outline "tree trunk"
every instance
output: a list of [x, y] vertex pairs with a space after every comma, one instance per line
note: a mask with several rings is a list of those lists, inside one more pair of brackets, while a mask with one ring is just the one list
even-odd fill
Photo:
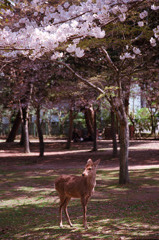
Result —
[[153, 113], [152, 109], [150, 112], [151, 126], [151, 135], [154, 135], [155, 136], [156, 129], [156, 125], [155, 116], [154, 117], [155, 113]]
[[67, 142], [66, 147], [66, 149], [70, 149], [71, 145], [72, 136], [73, 130], [73, 119], [74, 119], [73, 115], [73, 111], [74, 110], [70, 109], [69, 118], [69, 129]]
[[94, 110], [94, 130], [93, 143], [93, 147], [92, 151], [97, 151], [97, 129], [96, 116], [96, 110]]
[[117, 147], [116, 132], [116, 128], [115, 115], [113, 110], [111, 110], [111, 129], [113, 144], [113, 157], [116, 157], [117, 155]]
[[120, 121], [120, 165], [119, 182], [120, 184], [124, 184], [129, 183], [129, 179], [128, 164], [129, 144], [129, 132], [128, 121], [126, 117], [123, 121]]
[[62, 62], [59, 63], [63, 65], [68, 69], [79, 79], [84, 83], [92, 88], [97, 90], [99, 93], [104, 95], [111, 105], [116, 113], [118, 120], [120, 123], [120, 176], [119, 183], [124, 184], [128, 183], [129, 182], [128, 163], [128, 157], [129, 137], [129, 132], [127, 114], [126, 116], [127, 108], [126, 110], [123, 102], [124, 96], [123, 94], [124, 92], [122, 88], [121, 82], [123, 78], [121, 74], [121, 79], [120, 76], [120, 72], [111, 59], [107, 51], [103, 48], [100, 49], [104, 52], [104, 53], [107, 60], [114, 72], [113, 75], [114, 79], [117, 84], [118, 88], [118, 96], [113, 98], [106, 95], [105, 90], [103, 90], [90, 82], [79, 74], [74, 71], [69, 65]]
[[22, 125], [22, 132], [24, 135], [24, 152], [26, 153], [30, 153], [29, 138], [29, 134], [28, 121], [29, 123], [28, 114], [28, 107], [23, 107], [21, 108], [20, 109], [21, 113]]
[[17, 132], [21, 122], [20, 111], [17, 113], [17, 115], [15, 119], [11, 130], [6, 141], [7, 142], [14, 142], [16, 135]]
[[88, 131], [88, 135], [90, 135], [93, 141], [94, 137], [94, 111], [92, 107], [89, 108], [85, 108], [85, 112], [84, 110], [86, 124]]
[[40, 122], [40, 108], [38, 105], [37, 112], [37, 117], [36, 121], [38, 134], [39, 139], [39, 143], [40, 155], [38, 156], [43, 157], [44, 155], [44, 146], [43, 135]]
[[28, 110], [27, 107], [24, 111], [24, 129], [25, 139], [24, 152], [26, 153], [30, 153], [29, 138], [29, 125], [28, 127], [29, 123], [28, 114]]
[[24, 141], [25, 138], [24, 129], [24, 127], [21, 119], [21, 133], [20, 146], [24, 146], [25, 139]]

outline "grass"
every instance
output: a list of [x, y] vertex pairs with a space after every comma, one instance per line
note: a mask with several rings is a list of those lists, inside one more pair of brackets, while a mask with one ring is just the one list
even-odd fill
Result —
[[[118, 185], [118, 171], [99, 170], [97, 173], [97, 184], [95, 193], [88, 205], [88, 223], [89, 229], [85, 230], [82, 225], [82, 212], [80, 200], [72, 200], [69, 205], [69, 209], [70, 217], [75, 227], [70, 228], [64, 217], [64, 228], [60, 229], [58, 225], [59, 221], [58, 210], [58, 198], [54, 188], [54, 179], [65, 170], [43, 170], [39, 169], [35, 170], [6, 170], [1, 172], [0, 185], [1, 183], [0, 192], [1, 199], [0, 204], [0, 239], [56, 239], [60, 240], [77, 239], [147, 239], [159, 239], [159, 168], [153, 169], [146, 169], [134, 170], [130, 172], [132, 182], [125, 186]], [[82, 170], [74, 169], [70, 169], [68, 173], [73, 173], [78, 174]]]

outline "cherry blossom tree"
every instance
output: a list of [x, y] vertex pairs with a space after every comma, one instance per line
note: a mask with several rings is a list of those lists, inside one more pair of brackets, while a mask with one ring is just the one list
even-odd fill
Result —
[[[37, 116], [39, 116], [39, 109], [46, 106], [46, 101], [48, 109], [50, 101], [48, 101], [49, 97], [49, 90], [52, 83], [50, 78], [52, 75], [53, 70], [51, 66], [50, 62], [45, 61], [37, 60], [33, 62], [29, 59], [25, 58], [19, 58], [14, 61], [9, 62], [3, 69], [3, 74], [1, 84], [1, 102], [5, 107], [9, 107], [18, 111], [16, 120], [15, 118], [15, 123], [11, 132], [8, 137], [7, 141], [13, 141], [16, 135], [16, 133], [21, 122], [22, 122], [22, 129], [23, 129], [22, 133], [21, 144], [24, 145], [24, 152], [30, 152], [29, 144], [28, 121], [29, 117], [28, 116], [30, 111], [30, 107], [34, 107], [37, 111]], [[39, 135], [40, 142], [42, 143], [40, 136], [42, 136], [39, 121], [37, 121], [37, 127]], [[44, 149], [44, 146], [39, 149]], [[42, 82], [39, 84], [40, 80]]]

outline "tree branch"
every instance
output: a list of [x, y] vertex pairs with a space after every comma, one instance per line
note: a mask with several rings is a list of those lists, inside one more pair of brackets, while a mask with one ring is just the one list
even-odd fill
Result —
[[113, 62], [110, 57], [108, 53], [104, 47], [101, 47], [102, 52], [104, 53], [107, 60], [109, 64], [115, 71], [116, 72], [118, 73], [120, 71], [118, 69]]
[[56, 25], [64, 23], [70, 21], [79, 17], [87, 13], [92, 12], [93, 11], [88, 10], [90, 11], [86, 11], [86, 12], [80, 14], [68, 19], [55, 23], [52, 24], [55, 25]]
[[70, 71], [80, 80], [88, 86], [94, 89], [100, 94], [104, 94], [107, 101], [109, 102], [113, 109], [115, 111], [119, 118], [120, 120], [122, 117], [121, 113], [118, 108], [118, 106], [117, 108], [115, 102], [112, 101], [112, 98], [110, 98], [106, 95], [105, 91], [93, 84], [86, 79], [84, 78], [79, 74], [73, 70], [70, 66], [71, 65], [65, 64], [67, 63], [56, 61], [56, 60], [53, 62], [57, 62], [55, 63], [60, 64], [64, 66]]
[[9, 61], [6, 61], [2, 67], [0, 68], [0, 72], [9, 64], [16, 60], [18, 58], [14, 59], [13, 59]]
[[53, 61], [64, 66], [70, 71], [79, 79], [88, 86], [89, 86], [97, 91], [101, 94], [105, 94], [105, 91], [95, 85], [87, 80], [87, 79], [84, 78], [79, 74], [73, 70], [70, 66], [71, 65], [65, 64], [67, 63], [56, 61], [57, 60]]
[[0, 51], [9, 51], [7, 50], [12, 51], [29, 51], [33, 50], [32, 51], [36, 49], [26, 48], [12, 48], [8, 47], [10, 48], [5, 47], [7, 48], [0, 47]]

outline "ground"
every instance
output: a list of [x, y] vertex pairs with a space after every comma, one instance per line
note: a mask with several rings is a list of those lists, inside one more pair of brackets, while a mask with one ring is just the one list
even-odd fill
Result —
[[[66, 140], [50, 139], [45, 139], [45, 156], [39, 159], [39, 153], [38, 144], [37, 140], [32, 140], [30, 146], [31, 150], [30, 154], [23, 153], [23, 148], [19, 146], [19, 142], [11, 143], [0, 142], [0, 154], [1, 160], [0, 165], [4, 167], [9, 167], [16, 168], [21, 161], [21, 160], [26, 164], [30, 165], [29, 168], [39, 167], [46, 168], [76, 168], [83, 167], [85, 163], [88, 158], [92, 158], [94, 160], [100, 158], [101, 162], [100, 167], [109, 168], [119, 168], [118, 157], [112, 159], [112, 144], [111, 140], [102, 140], [98, 141], [98, 152], [91, 152], [92, 146], [92, 142], [88, 142], [72, 143], [71, 150], [65, 150]], [[144, 165], [153, 165], [159, 164], [159, 140], [130, 140], [129, 157], [129, 164], [130, 168], [137, 166], [137, 168]], [[10, 165], [11, 161], [14, 164]], [[34, 167], [34, 162], [36, 164]]]
[[[30, 154], [23, 153], [23, 148], [20, 147], [18, 142], [10, 143], [0, 142], [0, 156], [1, 190], [0, 204], [1, 210], [0, 238], [3, 239], [159, 239], [159, 173], [159, 141], [155, 140], [131, 140], [129, 158], [130, 184], [123, 186], [118, 185], [119, 162], [118, 157], [112, 158], [112, 144], [111, 140], [102, 140], [98, 141], [98, 152], [92, 152], [92, 142], [73, 143], [70, 150], [65, 150], [66, 141], [55, 139], [45, 139], [45, 154], [43, 158], [39, 157], [37, 140], [32, 139], [30, 144], [31, 150]], [[88, 158], [95, 160], [100, 158], [101, 160], [97, 174], [97, 185], [95, 193], [88, 206], [88, 220], [89, 230], [85, 231], [82, 227], [82, 212], [79, 200], [72, 200], [69, 209], [75, 228], [71, 229], [65, 221], [65, 229], [59, 229], [58, 224], [59, 219], [58, 214], [58, 196], [54, 189], [54, 179], [61, 174], [73, 174], [80, 175]]]

